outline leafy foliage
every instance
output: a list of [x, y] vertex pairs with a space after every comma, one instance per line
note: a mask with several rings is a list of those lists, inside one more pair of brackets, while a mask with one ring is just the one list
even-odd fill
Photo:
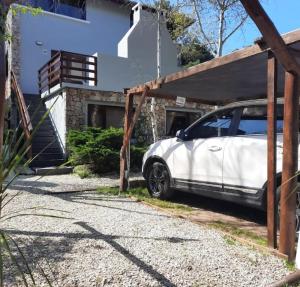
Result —
[[184, 36], [187, 32], [187, 28], [194, 23], [194, 20], [187, 15], [183, 13], [180, 11], [178, 6], [171, 4], [171, 2], [167, 0], [159, 0], [154, 2], [154, 6], [155, 8], [159, 8], [165, 12], [166, 22], [167, 20], [166, 25], [169, 32], [171, 36], [172, 40], [177, 41]]
[[[0, 41], [11, 41], [13, 36], [14, 35], [11, 35], [6, 26], [6, 19], [8, 11], [9, 8], [13, 16], [17, 15], [18, 13], [22, 14], [29, 13], [35, 16], [41, 13], [43, 9], [39, 8], [35, 8], [29, 5], [27, 1], [25, 0], [7, 0], [4, 4], [1, 0], [0, 5]], [[13, 3], [18, 4], [23, 4], [22, 6], [20, 5], [16, 5], [8, 6]]]
[[91, 165], [79, 165], [75, 167], [73, 171], [76, 174], [81, 178], [83, 179], [85, 178], [89, 178], [94, 176], [94, 175], [90, 166]]
[[214, 57], [205, 46], [201, 44], [197, 38], [193, 38], [193, 39], [189, 36], [187, 36], [183, 41], [183, 42], [181, 46], [181, 64], [186, 67], [188, 67], [193, 66], [206, 61], [213, 59]]
[[167, 0], [159, 0], [154, 3], [154, 8], [160, 8], [165, 13], [166, 21], [167, 28], [171, 36], [172, 40], [176, 42], [179, 46], [180, 52], [181, 65], [188, 67], [210, 60], [214, 57], [207, 47], [201, 43], [197, 37], [190, 35], [189, 27], [194, 24], [195, 20], [189, 15], [181, 11], [179, 7], [173, 4]]
[[[38, 206], [34, 207], [29, 207], [19, 210], [12, 211], [9, 208], [14, 199], [18, 197], [23, 192], [10, 193], [9, 187], [17, 177], [21, 170], [26, 169], [33, 160], [41, 154], [39, 153], [32, 159], [29, 154], [33, 138], [45, 119], [50, 114], [51, 107], [38, 121], [29, 138], [26, 138], [24, 132], [20, 127], [20, 125], [13, 130], [4, 129], [4, 144], [0, 156], [0, 221], [1, 225], [0, 232], [0, 287], [4, 286], [4, 279], [10, 276], [14, 277], [16, 281], [21, 281], [23, 286], [37, 286], [35, 279], [38, 272], [46, 283], [51, 286], [51, 281], [43, 269], [39, 262], [29, 263], [27, 255], [19, 245], [19, 242], [13, 238], [10, 234], [3, 230], [4, 223], [9, 220], [19, 217], [25, 217], [29, 215], [66, 219], [68, 218], [51, 213], [54, 212], [68, 213], [67, 212]], [[34, 120], [38, 113], [41, 103], [30, 119]]]
[[[83, 131], [73, 130], [69, 131], [67, 138], [68, 147], [70, 154], [70, 162], [76, 165], [83, 165], [90, 164], [92, 172], [99, 174], [108, 172], [119, 171], [119, 155], [123, 140], [123, 130], [115, 128], [104, 129], [98, 128], [88, 128]], [[141, 169], [142, 158], [145, 151], [145, 147], [131, 146], [131, 165], [133, 169]]]

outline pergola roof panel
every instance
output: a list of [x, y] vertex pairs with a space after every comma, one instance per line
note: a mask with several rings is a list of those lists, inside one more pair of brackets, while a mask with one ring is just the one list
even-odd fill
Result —
[[[250, 47], [237, 51], [233, 53], [195, 66], [166, 76], [156, 80], [144, 84], [149, 87], [152, 94], [157, 97], [185, 97], [190, 100], [201, 101], [204, 103], [217, 104], [223, 104], [239, 100], [246, 100], [266, 97], [267, 79], [267, 62], [269, 50], [260, 48], [261, 47], [257, 44]], [[283, 36], [283, 38], [288, 45], [294, 49], [300, 49], [300, 30], [296, 30]], [[284, 73], [282, 68], [279, 64], [278, 71], [278, 90], [279, 96], [283, 94]], [[133, 93], [138, 94], [143, 91], [145, 85], [141, 85], [129, 89], [127, 93]]]

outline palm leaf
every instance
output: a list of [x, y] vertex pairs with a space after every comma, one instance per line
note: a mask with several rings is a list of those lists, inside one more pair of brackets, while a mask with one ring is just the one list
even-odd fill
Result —
[[31, 279], [33, 284], [34, 284], [35, 287], [36, 285], [35, 281], [31, 268], [29, 266], [29, 265], [22, 251], [19, 247], [17, 243], [12, 237], [7, 234], [6, 235], [11, 241], [17, 249], [25, 265], [26, 266], [27, 272], [29, 275]]
[[0, 232], [1, 244], [7, 251], [13, 263], [17, 268], [20, 274], [25, 285], [27, 287], [29, 286], [25, 275], [21, 267], [18, 262], [18, 261], [12, 252], [11, 247], [10, 249], [9, 243], [6, 238], [5, 234], [2, 232]]

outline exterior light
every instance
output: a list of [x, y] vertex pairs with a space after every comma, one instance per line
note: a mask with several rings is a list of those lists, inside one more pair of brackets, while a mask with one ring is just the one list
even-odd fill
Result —
[[43, 46], [43, 42], [41, 41], [35, 41], [35, 44], [38, 46]]

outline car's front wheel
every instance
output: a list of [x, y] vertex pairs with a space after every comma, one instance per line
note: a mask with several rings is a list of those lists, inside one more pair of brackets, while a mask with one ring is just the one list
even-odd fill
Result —
[[173, 194], [173, 190], [170, 187], [170, 176], [166, 166], [162, 163], [158, 162], [155, 162], [148, 168], [146, 180], [148, 190], [151, 196], [155, 198], [166, 199], [167, 199], [171, 198]]

